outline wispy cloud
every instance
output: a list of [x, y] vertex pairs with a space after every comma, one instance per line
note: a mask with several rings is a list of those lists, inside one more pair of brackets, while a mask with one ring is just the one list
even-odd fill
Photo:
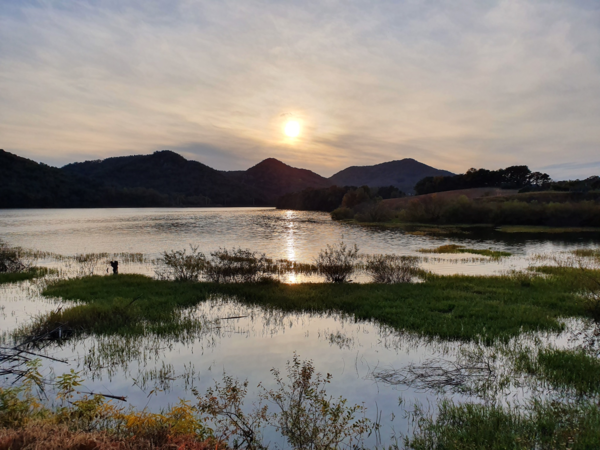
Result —
[[[567, 164], [596, 161], [600, 140], [600, 6], [596, 0], [527, 0], [349, 1], [333, 0], [300, 2], [257, 0], [211, 2], [190, 0], [32, 1], [4, 1], [0, 5], [0, 147], [55, 164], [170, 148], [220, 169], [243, 169], [269, 156], [328, 175], [350, 164], [372, 164], [408, 156], [457, 173], [473, 166], [493, 168], [524, 163], [535, 169], [546, 167], [555, 178]], [[302, 138], [289, 143], [280, 132], [287, 113], [304, 123]], [[585, 164], [569, 173], [582, 178], [598, 171], [593, 165]]]

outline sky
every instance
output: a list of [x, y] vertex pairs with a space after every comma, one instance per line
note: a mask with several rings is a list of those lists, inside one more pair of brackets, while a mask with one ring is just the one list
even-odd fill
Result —
[[[237, 0], [69, 0], [59, 1], [0, 0], [0, 149], [60, 167], [66, 163], [169, 149], [223, 171], [245, 169], [270, 156], [328, 177], [346, 167], [410, 158], [460, 174], [471, 167], [492, 169], [521, 164], [549, 173], [554, 179], [579, 178], [600, 174], [600, 0]], [[297, 138], [289, 138], [282, 132], [287, 121], [298, 121], [302, 130]]]

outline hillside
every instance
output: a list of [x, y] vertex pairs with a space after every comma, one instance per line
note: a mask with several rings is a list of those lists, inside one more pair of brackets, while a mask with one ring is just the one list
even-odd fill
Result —
[[327, 179], [309, 170], [296, 168], [290, 166], [274, 158], [269, 158], [245, 171], [241, 171], [223, 172], [233, 180], [240, 182], [245, 186], [256, 191], [261, 198], [265, 198], [272, 205], [278, 198], [287, 193], [298, 192], [307, 188], [320, 188], [329, 187], [332, 183]]
[[[393, 199], [383, 200], [383, 204], [392, 209], [397, 210], [407, 207], [411, 201], [419, 201], [436, 198], [446, 200], [453, 200], [461, 196], [464, 196], [470, 199], [505, 199], [508, 197], [517, 196], [518, 190], [511, 189], [489, 188], [473, 188], [471, 189], [466, 189], [442, 192], [431, 194], [426, 194]], [[524, 194], [519, 194], [520, 196]]]
[[171, 204], [181, 206], [207, 206], [211, 205], [236, 206], [258, 204], [265, 204], [265, 199], [261, 197], [255, 198], [255, 192], [228, 176], [197, 161], [190, 161], [171, 151], [166, 150], [147, 155], [140, 155], [108, 158], [103, 160], [69, 164], [63, 167], [63, 171], [103, 183], [109, 186], [119, 188], [145, 188], [154, 190], [168, 196]]
[[0, 208], [61, 208], [84, 207], [115, 207], [138, 206], [168, 206], [168, 199], [154, 190], [144, 188], [132, 189], [117, 189], [109, 187], [98, 181], [89, 179], [0, 150]]
[[371, 166], [355, 166], [349, 167], [337, 173], [328, 179], [331, 183], [340, 186], [359, 186], [366, 185], [371, 187], [388, 186], [394, 186], [407, 193], [414, 193], [414, 187], [416, 183], [425, 177], [432, 176], [452, 176], [452, 173], [444, 170], [439, 170], [410, 158], [388, 162]]

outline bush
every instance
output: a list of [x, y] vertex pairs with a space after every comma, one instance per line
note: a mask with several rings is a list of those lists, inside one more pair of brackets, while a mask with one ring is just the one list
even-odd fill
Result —
[[410, 256], [382, 255], [377, 255], [368, 258], [364, 269], [371, 275], [374, 283], [383, 283], [390, 284], [411, 282], [418, 270], [419, 266], [419, 258]]
[[166, 251], [162, 253], [162, 257], [157, 260], [158, 267], [155, 270], [156, 278], [168, 280], [172, 279], [178, 281], [197, 281], [205, 269], [207, 264], [205, 255], [198, 251], [198, 246], [194, 246], [190, 245], [190, 253], [188, 254], [185, 249], [176, 251]]
[[393, 219], [394, 213], [391, 209], [381, 202], [363, 205], [365, 206], [355, 215], [355, 219], [359, 222], [385, 222]]
[[333, 220], [348, 220], [353, 218], [354, 217], [354, 213], [352, 209], [350, 208], [344, 207], [340, 207], [331, 212], [331, 216]]
[[221, 249], [211, 253], [211, 258], [206, 265], [205, 274], [207, 280], [218, 283], [224, 283], [241, 282], [245, 283], [263, 281], [267, 278], [269, 278], [272, 267], [272, 261], [266, 258], [266, 254], [259, 254], [248, 249], [235, 248], [231, 250], [219, 248]]
[[338, 245], [332, 246], [328, 245], [326, 249], [320, 251], [319, 256], [314, 260], [317, 267], [317, 272], [325, 277], [327, 282], [342, 283], [348, 281], [348, 277], [356, 271], [356, 262], [358, 258], [358, 248], [356, 244], [352, 247], [348, 248], [342, 241]]
[[[269, 390], [261, 386], [260, 402], [251, 410], [243, 405], [247, 393], [248, 381], [242, 382], [226, 375], [221, 383], [216, 382], [214, 388], [209, 388], [204, 396], [195, 393], [198, 399], [198, 408], [205, 420], [215, 423], [215, 435], [222, 440], [233, 442], [233, 448], [242, 448], [260, 450], [268, 448], [262, 443], [261, 431], [268, 425], [272, 426], [286, 438], [290, 448], [299, 449], [326, 450], [341, 448], [362, 448], [362, 437], [375, 429], [375, 425], [364, 416], [365, 407], [361, 405], [347, 405], [347, 400], [341, 397], [336, 399], [326, 393], [326, 386], [331, 380], [331, 374], [324, 376], [316, 372], [312, 361], [301, 361], [295, 353], [293, 359], [287, 363], [287, 375], [285, 379], [278, 370], [272, 369], [276, 384], [275, 389]], [[272, 413], [263, 401], [275, 406], [276, 410]]]
[[0, 241], [0, 273], [18, 273], [26, 271], [30, 269], [31, 265], [24, 261], [20, 254], [18, 249], [8, 247], [7, 245]]

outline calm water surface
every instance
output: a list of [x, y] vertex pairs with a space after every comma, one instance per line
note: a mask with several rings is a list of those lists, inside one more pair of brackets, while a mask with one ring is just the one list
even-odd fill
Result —
[[382, 229], [349, 225], [332, 221], [327, 213], [307, 212], [254, 208], [147, 208], [138, 209], [0, 210], [0, 238], [13, 245], [67, 255], [97, 252], [119, 253], [123, 252], [142, 253], [150, 257], [158, 257], [161, 251], [186, 248], [190, 244], [198, 245], [202, 252], [207, 253], [220, 247], [242, 247], [265, 253], [270, 257], [287, 259], [300, 262], [311, 262], [326, 245], [343, 241], [349, 244], [357, 244], [362, 253], [383, 253], [405, 255], [420, 255], [416, 251], [421, 248], [433, 248], [443, 244], [456, 243], [474, 248], [510, 251], [513, 257], [486, 264], [480, 262], [456, 264], [469, 259], [468, 255], [442, 255], [445, 260], [426, 267], [439, 273], [465, 273], [480, 274], [496, 272], [526, 266], [525, 257], [539, 253], [551, 253], [582, 247], [597, 246], [600, 236], [570, 240], [563, 239], [543, 240], [500, 233], [484, 236], [470, 235], [446, 237], [415, 236], [396, 229]]

